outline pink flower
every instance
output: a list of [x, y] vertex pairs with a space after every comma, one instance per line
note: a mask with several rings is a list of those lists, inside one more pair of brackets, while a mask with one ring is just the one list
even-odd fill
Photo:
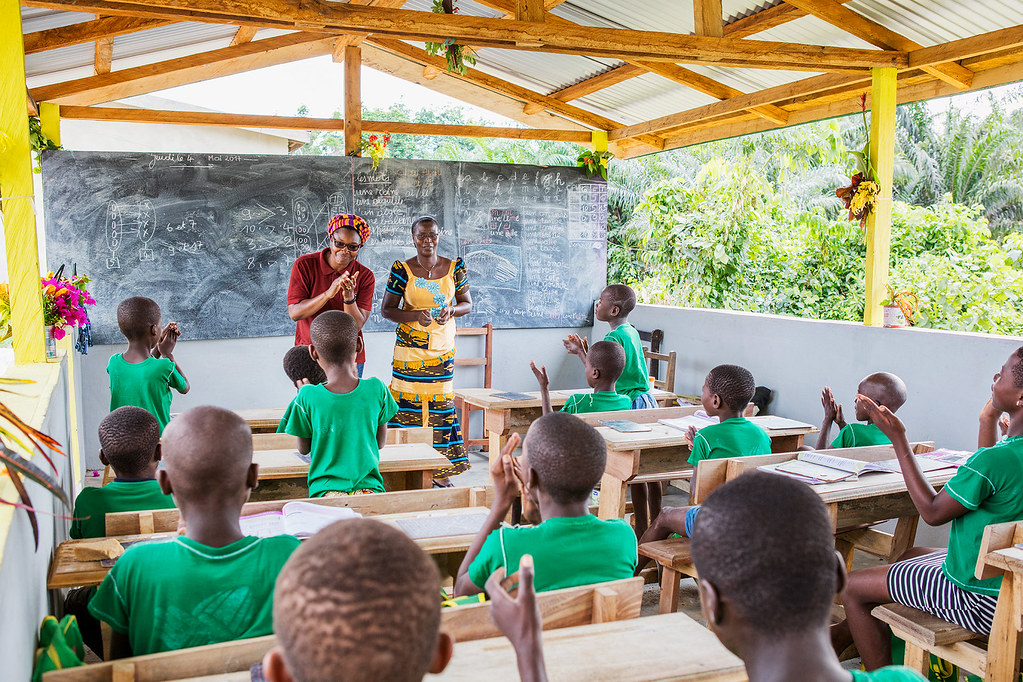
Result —
[[65, 332], [62, 327], [54, 327], [52, 331], [52, 335], [56, 340], [60, 340], [64, 338]]

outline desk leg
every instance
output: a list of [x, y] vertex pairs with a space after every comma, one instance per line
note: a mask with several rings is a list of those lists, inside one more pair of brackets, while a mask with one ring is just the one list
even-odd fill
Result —
[[407, 490], [414, 490], [418, 489], [423, 490], [432, 488], [433, 478], [433, 470], [425, 470], [417, 472], [407, 472]]
[[495, 463], [501, 454], [510, 434], [508, 431], [503, 432], [489, 431], [488, 434], [489, 447], [488, 454], [488, 482], [493, 485], [493, 478], [489, 473], [493, 468]]
[[915, 534], [917, 529], [919, 518], [918, 514], [899, 518], [893, 534], [891, 552], [888, 558], [889, 563], [894, 561], [905, 552], [915, 545]]
[[771, 448], [772, 454], [794, 452], [802, 445], [803, 439], [803, 435], [798, 435], [778, 436], [771, 439]]
[[598, 511], [598, 517], [603, 520], [620, 519], [624, 518], [626, 502], [626, 493], [627, 485], [625, 481], [606, 473], [602, 475]]

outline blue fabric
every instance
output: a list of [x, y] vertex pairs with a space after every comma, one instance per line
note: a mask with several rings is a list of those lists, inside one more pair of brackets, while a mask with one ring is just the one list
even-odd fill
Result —
[[365, 365], [365, 363], [358, 363], [357, 366], [358, 377], [361, 379], [363, 376], [364, 369]]
[[638, 409], [652, 409], [657, 407], [657, 405], [650, 393], [643, 393], [636, 397], [632, 402], [631, 409], [635, 410]]
[[687, 510], [684, 523], [685, 533], [686, 537], [692, 537], [694, 523], [699, 512], [701, 506], [695, 506]]

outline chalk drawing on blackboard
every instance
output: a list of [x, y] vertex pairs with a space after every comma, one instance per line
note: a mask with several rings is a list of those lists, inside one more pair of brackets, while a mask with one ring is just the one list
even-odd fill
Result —
[[471, 245], [474, 250], [466, 252], [463, 256], [472, 287], [486, 287], [506, 289], [517, 291], [521, 290], [522, 256], [520, 247], [496, 245]]
[[110, 254], [106, 261], [107, 269], [120, 269], [118, 254], [125, 235], [138, 238], [138, 252], [140, 261], [155, 261], [155, 253], [148, 245], [156, 230], [156, 213], [152, 204], [148, 199], [136, 203], [108, 201], [105, 228], [106, 241]]

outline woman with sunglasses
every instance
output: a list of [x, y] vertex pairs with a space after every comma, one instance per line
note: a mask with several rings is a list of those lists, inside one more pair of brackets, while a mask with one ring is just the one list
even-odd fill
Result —
[[[375, 278], [371, 270], [357, 261], [358, 255], [370, 233], [368, 223], [358, 215], [338, 214], [331, 219], [328, 226], [328, 245], [324, 250], [300, 256], [292, 266], [287, 298], [289, 317], [296, 322], [295, 345], [310, 344], [310, 323], [319, 314], [328, 310], [341, 310], [351, 315], [360, 329], [359, 336], [362, 340], [362, 328], [371, 313], [374, 292]], [[357, 354], [358, 374], [362, 377], [365, 360], [365, 349]]]
[[455, 347], [455, 318], [471, 313], [472, 305], [465, 266], [461, 258], [453, 260], [439, 256], [440, 226], [432, 216], [422, 216], [412, 223], [412, 236], [417, 255], [405, 261], [396, 261], [392, 266], [381, 306], [381, 314], [386, 319], [398, 323], [392, 370], [391, 392], [400, 408], [390, 425], [410, 427], [429, 426], [433, 428], [433, 446], [450, 460], [450, 466], [434, 472], [434, 487], [450, 487], [449, 477], [470, 469], [454, 405], [453, 382]]

